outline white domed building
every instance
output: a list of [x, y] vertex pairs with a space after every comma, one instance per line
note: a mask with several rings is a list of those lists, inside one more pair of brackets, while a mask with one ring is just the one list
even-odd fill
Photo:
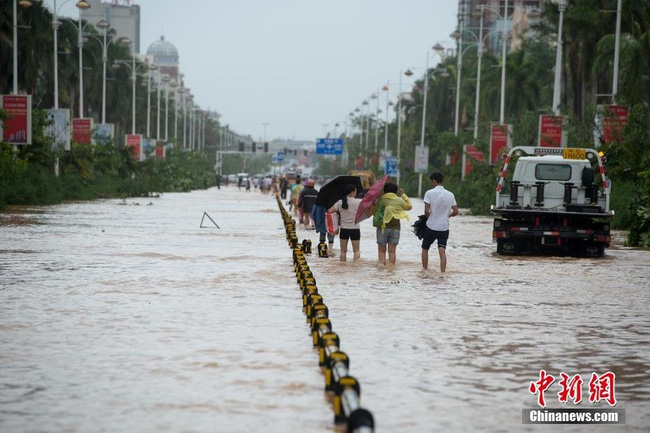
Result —
[[161, 36], [160, 40], [153, 42], [148, 48], [146, 53], [154, 65], [159, 67], [160, 71], [164, 74], [168, 74], [174, 80], [178, 79], [179, 56], [176, 47], [170, 42], [165, 40], [164, 36]]

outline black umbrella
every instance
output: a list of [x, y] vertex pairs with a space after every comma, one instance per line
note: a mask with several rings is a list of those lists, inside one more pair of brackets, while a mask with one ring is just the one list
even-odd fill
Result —
[[333, 206], [338, 201], [342, 199], [346, 194], [347, 185], [354, 185], [358, 193], [363, 190], [360, 177], [356, 176], [341, 175], [333, 178], [321, 187], [316, 200], [316, 204], [326, 209], [326, 210]]

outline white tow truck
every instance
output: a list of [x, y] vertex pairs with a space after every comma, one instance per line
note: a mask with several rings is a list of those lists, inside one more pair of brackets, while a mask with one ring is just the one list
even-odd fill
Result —
[[[496, 204], [491, 206], [491, 211], [495, 216], [493, 228], [493, 240], [497, 245], [497, 253], [503, 255], [539, 254], [582, 257], [602, 257], [610, 242], [610, 222], [615, 213], [609, 209], [610, 202], [611, 184], [605, 176], [603, 159], [595, 149], [577, 148], [556, 148], [520, 146], [511, 149], [505, 158], [496, 189]], [[506, 182], [507, 170], [511, 157], [518, 157], [512, 179]]]

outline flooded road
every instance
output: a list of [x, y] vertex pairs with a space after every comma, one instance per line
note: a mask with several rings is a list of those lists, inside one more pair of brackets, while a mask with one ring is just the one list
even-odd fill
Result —
[[[108, 200], [14, 209], [0, 215], [0, 432], [84, 432], [107, 431], [172, 432], [335, 432], [332, 409], [323, 391], [324, 381], [301, 309], [301, 299], [275, 198], [230, 187], [147, 199]], [[580, 408], [608, 407], [587, 402], [590, 373], [615, 372], [617, 408], [626, 409], [626, 426], [615, 426], [616, 431], [647, 431], [650, 424], [650, 252], [613, 246], [603, 259], [539, 258], [506, 258], [494, 255], [490, 218], [461, 216], [452, 220], [446, 276], [421, 273], [419, 241], [404, 225], [395, 269], [377, 268], [375, 235], [369, 220], [362, 225], [361, 262], [341, 264], [337, 258], [323, 259], [313, 255], [308, 260], [344, 351], [351, 357], [350, 372], [361, 382], [363, 406], [374, 414], [377, 432], [472, 431], [612, 431], [614, 426], [537, 426], [521, 424], [521, 409], [536, 407], [537, 397], [528, 392], [529, 383], [538, 379], [541, 368], [559, 378], [559, 373], [581, 374], [585, 382]], [[557, 382], [545, 393], [549, 407], [560, 407]], [[422, 200], [413, 200], [412, 222], [423, 210]], [[308, 237], [317, 244], [314, 231], [298, 230], [300, 239]], [[221, 229], [205, 220], [200, 228], [203, 212], [208, 212]], [[438, 270], [438, 256], [432, 251], [429, 268]]]

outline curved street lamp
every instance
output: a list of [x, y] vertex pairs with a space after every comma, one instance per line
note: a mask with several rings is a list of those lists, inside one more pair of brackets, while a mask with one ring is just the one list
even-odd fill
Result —
[[18, 93], [18, 38], [17, 31], [18, 27], [17, 20], [17, 10], [18, 5], [25, 8], [32, 6], [32, 2], [28, 0], [19, 0], [21, 1], [14, 0], [13, 3], [13, 90], [12, 94], [17, 95]]
[[556, 49], [556, 59], [555, 66], [554, 85], [552, 109], [555, 115], [559, 115], [560, 98], [561, 76], [562, 43], [563, 22], [563, 18], [567, 5], [567, 0], [558, 0], [559, 19], [558, 30], [558, 35]]
[[92, 39], [98, 42], [102, 47], [103, 78], [102, 83], [102, 123], [106, 123], [106, 71], [108, 56], [107, 51], [110, 44], [117, 40], [119, 44], [128, 45], [132, 42], [130, 39], [125, 37], [115, 38], [112, 34], [109, 38], [107, 34], [110, 24], [105, 20], [101, 20], [95, 26], [103, 31], [103, 39], [101, 39], [95, 35], [86, 33], [83, 37]]
[[136, 90], [137, 72], [141, 69], [145, 68], [149, 69], [147, 63], [141, 63], [138, 65], [136, 65], [135, 57], [135, 53], [132, 53], [132, 61], [124, 60], [115, 60], [112, 66], [113, 68], [118, 69], [122, 65], [126, 67], [131, 71], [132, 89], [132, 134], [135, 135], [136, 133]]
[[[431, 72], [435, 72], [439, 71], [436, 69], [429, 71], [429, 51], [427, 51], [426, 65], [424, 77], [424, 94], [422, 116], [421, 135], [420, 146], [424, 146], [426, 116], [427, 100], [429, 76]], [[444, 60], [445, 57], [443, 53], [444, 52], [444, 48], [441, 44], [437, 43], [432, 47], [436, 55], [437, 54]], [[422, 173], [419, 173], [418, 180], [418, 197], [421, 196], [422, 186]], [[405, 75], [410, 76], [414, 74], [410, 69], [405, 72]]]
[[151, 80], [153, 72], [157, 70], [157, 66], [149, 63], [147, 74], [147, 138], [151, 138], [150, 130], [151, 116]]

